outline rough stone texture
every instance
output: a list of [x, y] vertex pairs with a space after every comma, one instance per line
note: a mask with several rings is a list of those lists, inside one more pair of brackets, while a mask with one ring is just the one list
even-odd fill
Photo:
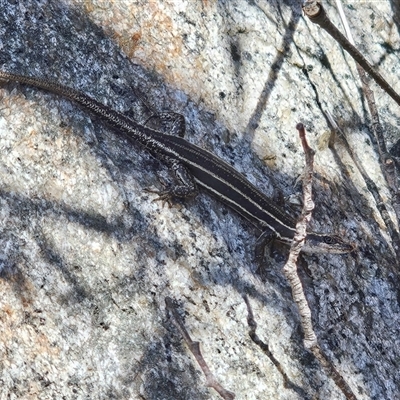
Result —
[[[203, 375], [167, 315], [164, 300], [167, 295], [178, 301], [180, 313], [192, 338], [200, 341], [205, 359], [222, 384], [240, 399], [342, 399], [341, 393], [303, 346], [298, 314], [281, 271], [286, 249], [276, 249], [264, 273], [265, 283], [254, 273], [253, 252], [257, 232], [239, 217], [205, 194], [172, 208], [163, 207], [143, 188], [160, 186], [157, 176], [170, 177], [166, 169], [137, 146], [132, 146], [91, 115], [62, 98], [28, 87], [12, 83], [0, 85], [0, 112], [0, 244], [0, 399], [218, 399], [219, 395], [205, 387]], [[400, 399], [399, 275], [388, 232], [362, 175], [339, 140], [333, 152], [327, 146], [329, 129], [321, 110], [330, 110], [348, 136], [348, 140], [386, 202], [390, 195], [382, 178], [354, 63], [325, 33], [302, 17], [298, 1], [79, 1], [0, 1], [0, 68], [54, 79], [79, 89], [140, 121], [144, 117], [134, 111], [142, 98], [157, 112], [170, 110], [182, 113], [187, 120], [187, 139], [214, 152], [231, 163], [270, 196], [297, 194], [295, 183], [302, 171], [303, 157], [294, 125], [301, 120], [308, 128], [311, 145], [317, 150], [316, 163], [314, 229], [324, 231], [337, 231], [359, 245], [356, 254], [341, 256], [304, 256], [300, 268], [320, 343], [360, 399]], [[399, 91], [399, 8], [394, 0], [377, 2], [348, 2], [345, 8], [358, 46]], [[399, 139], [400, 108], [374, 85], [389, 147]], [[247, 292], [258, 323], [258, 332], [293, 384], [285, 387], [282, 375], [268, 357], [249, 339], [243, 295]], [[325, 4], [337, 27], [341, 24], [334, 9]]]

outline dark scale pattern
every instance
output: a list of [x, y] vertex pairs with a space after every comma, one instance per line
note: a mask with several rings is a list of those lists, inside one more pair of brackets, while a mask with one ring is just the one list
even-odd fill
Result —
[[[160, 199], [168, 199], [172, 197], [186, 197], [194, 194], [196, 190], [193, 180], [185, 169], [187, 168], [199, 184], [257, 226], [263, 231], [268, 230], [275, 232], [278, 238], [286, 242], [294, 237], [295, 229], [295, 221], [265, 196], [239, 173], [221, 159], [177, 136], [165, 134], [143, 126], [123, 115], [105, 106], [94, 99], [73, 89], [51, 81], [0, 71], [0, 79], [17, 81], [44, 89], [72, 100], [94, 113], [118, 132], [123, 134], [131, 140], [138, 142], [148, 149], [151, 153], [162, 160], [169, 158], [175, 161], [172, 166], [175, 175], [180, 183], [168, 191], [160, 192]], [[331, 243], [327, 243], [324, 237], [314, 234], [307, 247], [306, 251], [345, 253], [353, 250], [353, 247], [337, 237], [332, 237]]]

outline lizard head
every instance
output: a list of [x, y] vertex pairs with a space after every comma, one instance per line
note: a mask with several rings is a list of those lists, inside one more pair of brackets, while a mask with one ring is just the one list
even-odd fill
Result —
[[305, 243], [302, 250], [307, 253], [321, 253], [342, 254], [349, 253], [355, 250], [355, 245], [351, 243], [346, 242], [340, 237], [336, 235], [330, 235], [314, 233], [308, 233], [306, 239]]

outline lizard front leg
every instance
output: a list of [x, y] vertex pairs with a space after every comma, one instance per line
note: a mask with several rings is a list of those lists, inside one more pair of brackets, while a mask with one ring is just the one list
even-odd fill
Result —
[[[175, 185], [165, 189], [166, 190], [158, 190], [146, 189], [147, 192], [154, 193], [158, 194], [158, 196], [154, 201], [160, 200], [166, 202], [170, 205], [173, 198], [187, 198], [196, 195], [198, 191], [197, 186], [195, 182], [193, 177], [187, 169], [182, 163], [177, 160], [172, 159], [168, 157], [166, 157], [163, 159], [172, 171], [175, 178], [178, 183]], [[165, 188], [167, 185], [163, 182], [161, 182]]]

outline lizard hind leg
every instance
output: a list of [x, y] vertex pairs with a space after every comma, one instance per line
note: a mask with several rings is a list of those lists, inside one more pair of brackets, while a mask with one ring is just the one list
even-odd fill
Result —
[[266, 274], [267, 264], [266, 266], [268, 256], [265, 255], [266, 249], [271, 247], [273, 243], [277, 236], [276, 233], [270, 230], [266, 230], [259, 236], [256, 242], [255, 252], [255, 256], [254, 261], [256, 265], [256, 269], [255, 273], [260, 276], [263, 283], [266, 279]]

